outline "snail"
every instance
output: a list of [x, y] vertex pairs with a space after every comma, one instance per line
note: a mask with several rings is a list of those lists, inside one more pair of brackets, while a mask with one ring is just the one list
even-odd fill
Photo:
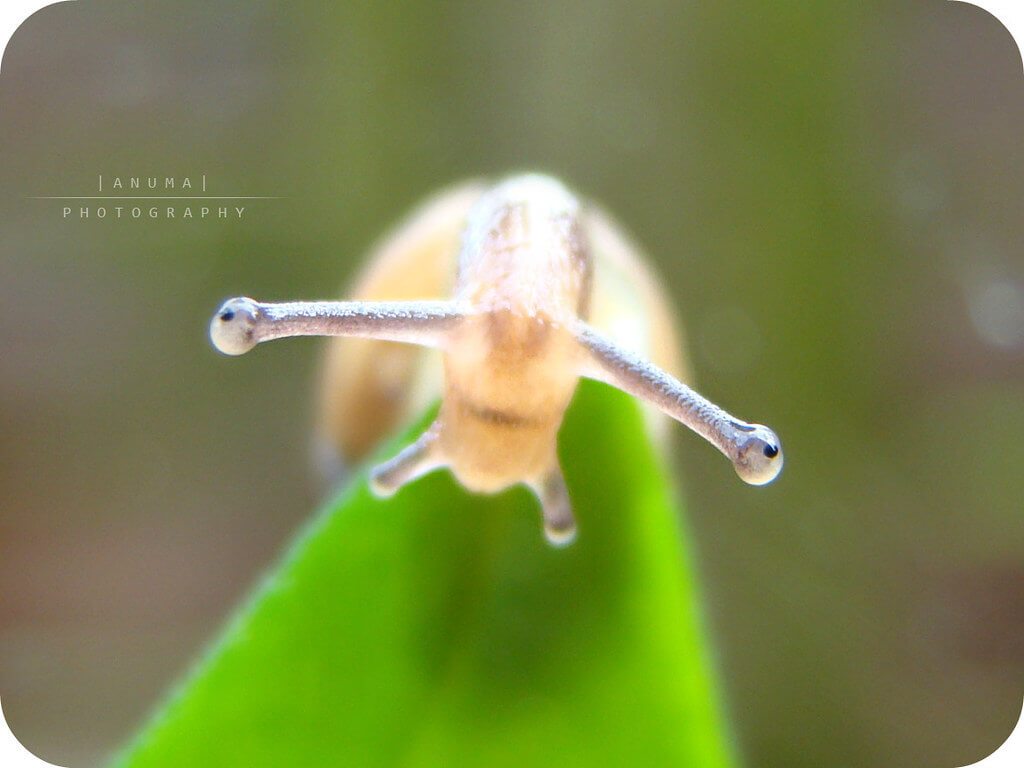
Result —
[[422, 369], [417, 346], [439, 350], [442, 363], [441, 402], [437, 418], [416, 441], [370, 472], [370, 486], [383, 498], [428, 472], [445, 467], [471, 492], [494, 493], [521, 482], [533, 490], [540, 501], [546, 537], [555, 546], [572, 542], [577, 527], [556, 450], [558, 431], [580, 377], [593, 378], [626, 392], [694, 430], [730, 459], [742, 481], [759, 486], [773, 481], [784, 465], [780, 441], [771, 428], [738, 420], [683, 383], [679, 349], [668, 304], [636, 248], [604, 212], [578, 198], [554, 178], [533, 174], [514, 176], [490, 187], [474, 182], [446, 191], [428, 202], [383, 243], [358, 284], [352, 301], [264, 303], [243, 297], [226, 300], [210, 323], [211, 340], [222, 353], [239, 356], [264, 341], [295, 336], [336, 336], [327, 355], [323, 403], [330, 440], [349, 458], [359, 457], [404, 417], [416, 399], [416, 372]]

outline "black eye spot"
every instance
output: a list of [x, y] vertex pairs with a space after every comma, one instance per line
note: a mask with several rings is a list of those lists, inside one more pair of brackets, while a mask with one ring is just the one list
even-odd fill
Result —
[[234, 319], [235, 315], [234, 311], [230, 310], [226, 310], [220, 314], [220, 319], [225, 322], [229, 322]]
[[764, 456], [770, 459], [778, 455], [779, 450], [778, 450], [777, 446], [770, 444], [766, 444], [763, 449]]

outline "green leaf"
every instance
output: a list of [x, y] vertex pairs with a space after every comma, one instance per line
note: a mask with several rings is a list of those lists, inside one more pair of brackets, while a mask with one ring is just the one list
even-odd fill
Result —
[[[584, 381], [560, 433], [560, 454], [579, 522], [579, 537], [571, 548], [551, 549], [543, 539], [537, 501], [523, 488], [488, 497], [466, 493], [445, 471], [424, 477], [385, 502], [370, 496], [362, 471], [339, 499], [316, 517], [183, 685], [115, 764], [128, 768], [200, 766], [563, 766], [684, 765], [711, 768], [733, 764], [712, 683], [694, 586], [665, 470], [643, 429], [638, 407], [620, 392]], [[416, 433], [389, 447], [394, 451]]]

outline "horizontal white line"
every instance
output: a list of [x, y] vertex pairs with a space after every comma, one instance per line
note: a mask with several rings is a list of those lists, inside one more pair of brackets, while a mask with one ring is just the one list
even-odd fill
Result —
[[79, 199], [116, 200], [120, 199], [127, 200], [156, 199], [180, 199], [184, 200], [193, 199], [235, 199], [239, 200], [250, 199], [286, 199], [279, 196], [31, 196], [30, 199], [68, 200]]

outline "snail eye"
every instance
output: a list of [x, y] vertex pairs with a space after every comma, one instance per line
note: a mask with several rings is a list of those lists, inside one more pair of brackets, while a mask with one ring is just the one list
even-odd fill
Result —
[[779, 451], [777, 446], [770, 444], [766, 444], [763, 449], [764, 456], [770, 459], [775, 457], [778, 455]]
[[229, 322], [234, 319], [235, 315], [234, 311], [230, 310], [226, 310], [219, 315], [219, 319], [225, 322]]

